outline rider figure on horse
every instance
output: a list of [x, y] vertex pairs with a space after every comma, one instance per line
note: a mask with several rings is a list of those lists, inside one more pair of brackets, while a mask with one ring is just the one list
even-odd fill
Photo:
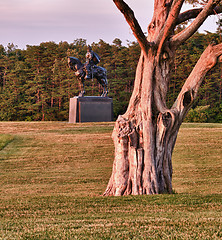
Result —
[[86, 59], [85, 67], [86, 69], [86, 74], [85, 79], [90, 79], [92, 78], [93, 70], [94, 66], [98, 64], [100, 61], [100, 57], [96, 53], [92, 51], [92, 49], [90, 45], [89, 44], [87, 48]]

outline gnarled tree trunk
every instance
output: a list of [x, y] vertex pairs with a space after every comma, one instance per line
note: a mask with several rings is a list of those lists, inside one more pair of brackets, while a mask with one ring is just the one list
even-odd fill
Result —
[[[206, 74], [218, 61], [222, 53], [222, 44], [214, 45], [210, 45], [204, 52], [186, 81], [172, 108], [167, 108], [166, 101], [167, 87], [170, 80], [170, 71], [174, 58], [175, 52], [178, 46], [192, 35], [199, 27], [220, 1], [216, 1], [210, 0], [204, 9], [194, 12], [189, 11], [189, 16], [184, 13], [180, 14], [180, 10], [185, 0], [155, 0], [153, 19], [148, 27], [148, 37], [145, 37], [132, 11], [124, 1], [118, 0], [113, 0], [116, 5], [124, 15], [141, 47], [141, 55], [137, 67], [134, 88], [126, 113], [118, 117], [112, 135], [115, 147], [115, 156], [112, 173], [106, 190], [104, 195], [113, 195], [118, 196], [131, 194], [135, 195], [142, 194], [172, 193], [172, 154], [180, 126], [197, 95], [197, 92], [203, 79]], [[174, 30], [176, 25], [191, 17], [196, 17], [191, 25], [178, 34], [174, 34]]]

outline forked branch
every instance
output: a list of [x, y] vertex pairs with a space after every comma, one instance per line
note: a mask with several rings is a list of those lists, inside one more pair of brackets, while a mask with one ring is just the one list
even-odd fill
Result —
[[[199, 13], [204, 9], [202, 8], [198, 8], [194, 9], [188, 10], [180, 14], [179, 14], [176, 25], [178, 25], [186, 21], [197, 17]], [[209, 17], [210, 15], [214, 15], [217, 14], [222, 13], [222, 6], [217, 6], [209, 13]]]
[[183, 4], [185, 0], [174, 0], [172, 4], [171, 8], [168, 15], [167, 20], [162, 29], [160, 33], [157, 41], [158, 47], [157, 55], [159, 55], [162, 49], [164, 43], [171, 33], [173, 29], [176, 24], [179, 13]]
[[172, 39], [172, 43], [176, 44], [174, 45], [179, 45], [191, 37], [198, 29], [203, 23], [206, 19], [212, 12], [213, 10], [216, 6], [218, 4], [222, 1], [220, 0], [209, 0], [205, 7], [203, 9], [197, 16], [194, 20], [189, 26], [179, 33], [175, 35]]
[[141, 48], [144, 52], [146, 54], [148, 50], [151, 45], [152, 44], [148, 42], [136, 18], [135, 17], [134, 13], [130, 7], [122, 0], [113, 0], [113, 1], [119, 10], [121, 11], [130, 27], [139, 44]]
[[221, 44], [215, 45], [209, 45], [202, 54], [200, 58], [183, 86], [181, 91], [178, 96], [178, 97], [173, 106], [172, 109], [177, 109], [177, 111], [181, 113], [180, 114], [181, 120], [183, 120], [193, 101], [196, 97], [200, 86], [202, 82], [208, 71], [212, 69], [216, 64], [218, 62], [222, 60], [222, 42]]

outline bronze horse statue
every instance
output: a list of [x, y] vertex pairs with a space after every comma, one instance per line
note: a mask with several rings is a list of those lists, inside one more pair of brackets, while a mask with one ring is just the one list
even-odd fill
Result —
[[[81, 62], [78, 58], [72, 57], [68, 57], [68, 62], [69, 68], [75, 72], [75, 74], [80, 81], [81, 83], [81, 91], [79, 94], [80, 97], [83, 97], [85, 93], [85, 87], [84, 83], [86, 76], [86, 70], [85, 65], [81, 63]], [[105, 68], [98, 66], [93, 66], [92, 70], [91, 79], [92, 79], [95, 77], [99, 83], [103, 86], [103, 92], [101, 96], [102, 97], [107, 97], [108, 93], [108, 84], [106, 70]]]

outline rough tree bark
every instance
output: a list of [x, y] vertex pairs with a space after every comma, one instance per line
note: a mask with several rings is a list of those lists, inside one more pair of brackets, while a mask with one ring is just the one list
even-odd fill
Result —
[[[181, 8], [185, 0], [155, 0], [154, 5], [154, 12], [152, 20], [148, 27], [148, 37], [145, 37], [130, 7], [123, 0], [113, 0], [117, 7], [124, 15], [141, 47], [141, 53], [136, 72], [134, 88], [126, 113], [118, 117], [112, 135], [115, 147], [115, 156], [112, 173], [107, 188], [104, 193], [105, 196], [112, 195], [116, 196], [134, 194], [132, 195], [147, 194], [172, 193], [172, 154], [180, 126], [197, 95], [198, 90], [204, 77], [209, 70], [214, 67], [217, 62], [221, 60], [222, 50], [222, 44], [212, 45], [208, 46], [197, 63], [181, 90], [175, 102], [171, 108], [167, 107], [166, 103], [167, 87], [170, 80], [170, 72], [176, 49], [185, 41], [195, 33], [208, 16], [216, 12], [221, 12], [220, 0], [209, 0], [207, 4], [201, 9], [194, 9], [180, 14]], [[195, 18], [189, 26], [179, 33], [175, 34], [174, 30], [177, 25], [191, 18]]]

